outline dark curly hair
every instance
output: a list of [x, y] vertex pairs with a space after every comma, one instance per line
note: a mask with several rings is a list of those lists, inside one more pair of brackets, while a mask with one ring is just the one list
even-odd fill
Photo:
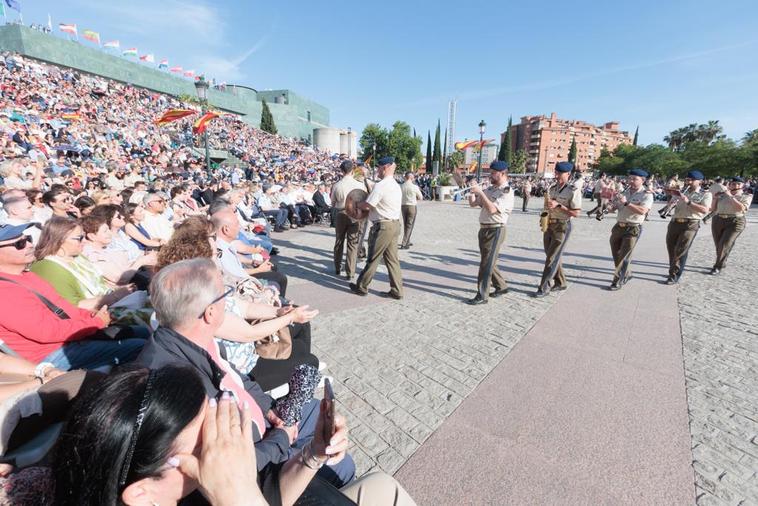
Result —
[[212, 224], [206, 217], [194, 216], [187, 219], [176, 228], [170, 240], [159, 250], [156, 272], [166, 266], [179, 261], [196, 258], [213, 258], [215, 253], [210, 246], [209, 238], [213, 232]]

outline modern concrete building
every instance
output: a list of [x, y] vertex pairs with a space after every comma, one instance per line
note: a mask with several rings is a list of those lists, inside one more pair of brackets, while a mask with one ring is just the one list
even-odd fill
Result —
[[[567, 160], [572, 140], [576, 140], [577, 150], [576, 165], [582, 169], [592, 169], [604, 148], [612, 152], [619, 144], [632, 144], [632, 139], [628, 131], [620, 131], [618, 122], [613, 121], [597, 126], [583, 121], [559, 119], [554, 112], [548, 117], [543, 115], [522, 117], [520, 123], [512, 126], [511, 133], [513, 151], [521, 149], [528, 153], [527, 172], [552, 173], [555, 162]], [[504, 142], [505, 133], [500, 138]]]
[[[179, 96], [184, 94], [195, 96], [196, 92], [193, 81], [159, 69], [91, 47], [19, 25], [0, 26], [0, 50], [12, 51], [33, 59], [122, 82], [170, 95]], [[279, 134], [288, 137], [303, 139], [313, 142], [313, 128], [329, 127], [329, 111], [326, 107], [286, 89], [260, 91], [244, 85], [227, 85], [224, 90], [208, 89], [208, 98], [211, 105], [219, 109], [241, 115], [242, 120], [259, 127], [263, 100], [269, 105]]]
[[313, 132], [313, 145], [318, 148], [323, 149], [331, 153], [348, 155], [347, 156], [353, 159], [357, 158], [357, 133], [350, 130], [342, 130], [338, 128], [330, 127], [323, 127], [319, 128], [315, 128]]

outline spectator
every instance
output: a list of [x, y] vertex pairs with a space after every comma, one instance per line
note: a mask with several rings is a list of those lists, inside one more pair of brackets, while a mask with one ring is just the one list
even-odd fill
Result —
[[167, 202], [165, 196], [161, 193], [148, 193], [144, 196], [143, 203], [145, 211], [144, 217], [141, 221], [142, 226], [150, 238], [160, 240], [167, 242], [173, 233], [173, 225], [164, 214], [167, 208]]

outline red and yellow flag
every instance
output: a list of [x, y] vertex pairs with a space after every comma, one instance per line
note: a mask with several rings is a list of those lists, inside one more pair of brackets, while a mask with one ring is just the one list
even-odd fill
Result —
[[486, 145], [495, 139], [488, 139], [490, 140], [477, 141], [479, 140], [465, 141], [459, 141], [454, 144], [455, 149], [459, 151], [463, 151], [468, 148], [481, 149], [482, 146]]
[[61, 115], [62, 120], [73, 121], [77, 121], [81, 119], [81, 115], [78, 113], [65, 113]]
[[170, 109], [163, 114], [160, 118], [155, 121], [155, 124], [160, 126], [186, 117], [192, 115], [196, 113], [196, 111], [189, 109]]
[[197, 119], [193, 125], [193, 134], [202, 134], [206, 129], [209, 122], [214, 119], [221, 116], [221, 113], [209, 111], [201, 117]]

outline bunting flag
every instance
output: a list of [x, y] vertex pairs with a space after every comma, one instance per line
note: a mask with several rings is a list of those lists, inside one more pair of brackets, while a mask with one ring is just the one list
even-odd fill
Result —
[[59, 29], [61, 32], [68, 33], [74, 35], [78, 37], [78, 33], [76, 24], [68, 24], [60, 23], [59, 25]]
[[120, 48], [120, 44], [119, 40], [111, 40], [113, 41], [109, 41], [102, 45], [104, 46], [102, 47], [119, 49]]
[[170, 109], [165, 112], [160, 118], [155, 121], [155, 124], [159, 126], [178, 120], [196, 113], [196, 111], [189, 109]]
[[176, 67], [171, 67], [169, 70], [171, 71], [169, 72], [180, 73], [183, 71], [182, 67], [178, 66], [174, 66]]
[[188, 70], [183, 73], [183, 75], [186, 77], [194, 77], [195, 75], [195, 71], [193, 70]]
[[138, 55], [138, 51], [137, 48], [129, 48], [123, 51], [122, 50], [122, 55], [127, 56], [136, 56]]
[[144, 61], [149, 63], [153, 63], [154, 61], [154, 55], [152, 54], [146, 54], [148, 55], [143, 55], [138, 58], [142, 61]]
[[158, 66], [159, 69], [163, 69], [168, 67], [168, 60], [166, 59], [162, 59], [164, 60], [161, 60]]
[[97, 32], [90, 30], [84, 30], [83, 33], [83, 38], [90, 41], [100, 45], [100, 34]]
[[196, 120], [193, 126], [193, 133], [197, 135], [204, 133], [207, 127], [207, 124], [212, 120], [221, 116], [222, 115], [216, 112], [208, 111], [203, 116]]
[[61, 119], [69, 121], [77, 121], [81, 119], [81, 115], [78, 113], [65, 113], [61, 115]]

